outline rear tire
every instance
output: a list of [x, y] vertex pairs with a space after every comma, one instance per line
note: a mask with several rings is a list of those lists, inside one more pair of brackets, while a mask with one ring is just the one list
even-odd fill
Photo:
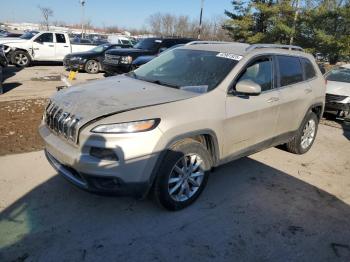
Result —
[[204, 189], [208, 181], [211, 159], [209, 153], [203, 145], [197, 141], [190, 139], [186, 139], [177, 143], [168, 150], [157, 173], [157, 175], [154, 186], [154, 197], [157, 203], [169, 210], [180, 210], [190, 205], [197, 199]]
[[95, 74], [99, 73], [101, 67], [99, 62], [95, 60], [88, 60], [85, 65], [85, 71], [90, 74]]
[[301, 126], [292, 140], [286, 144], [287, 151], [288, 151], [295, 154], [303, 154], [307, 152], [312, 146], [315, 140], [317, 133], [319, 120], [315, 113], [311, 112], [310, 111], [304, 119]]
[[15, 51], [12, 56], [12, 63], [17, 66], [20, 67], [28, 67], [31, 63], [31, 59], [30, 55], [27, 52], [19, 50], [17, 51]]

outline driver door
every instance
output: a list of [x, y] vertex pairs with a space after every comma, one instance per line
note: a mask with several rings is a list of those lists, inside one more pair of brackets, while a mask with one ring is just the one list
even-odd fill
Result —
[[50, 61], [55, 60], [55, 45], [53, 35], [53, 33], [44, 33], [35, 38], [33, 44], [33, 56], [35, 60], [42, 61]]
[[241, 95], [235, 92], [235, 84], [233, 87], [233, 94], [228, 95], [226, 101], [226, 117], [224, 126], [225, 140], [223, 151], [226, 157], [242, 154], [246, 152], [252, 152], [258, 147], [264, 147], [270, 145], [275, 134], [279, 110], [279, 102], [280, 96], [279, 92], [275, 87], [275, 69], [273, 56], [261, 56], [256, 58], [245, 66], [235, 83], [239, 82], [241, 80], [251, 80], [260, 85], [262, 92], [258, 95], [253, 96]]

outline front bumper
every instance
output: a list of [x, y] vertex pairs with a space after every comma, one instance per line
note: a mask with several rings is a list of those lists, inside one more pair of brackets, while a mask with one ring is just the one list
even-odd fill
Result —
[[63, 62], [63, 64], [66, 69], [73, 70], [84, 70], [85, 62], [85, 60], [76, 60], [64, 59]]
[[121, 64], [109, 63], [108, 61], [104, 60], [102, 63], [102, 67], [103, 71], [104, 71], [110, 74], [120, 74], [129, 72], [131, 69], [131, 65], [129, 64]]
[[92, 192], [108, 193], [121, 196], [130, 196], [143, 197], [147, 193], [149, 188], [149, 184], [145, 182], [143, 183], [126, 183], [120, 179], [113, 177], [107, 177], [95, 176], [87, 174], [82, 173], [68, 166], [63, 165], [57, 160], [45, 149], [45, 154], [48, 161], [57, 172], [70, 182], [76, 186], [84, 190]]
[[[82, 189], [95, 192], [112, 193], [118, 195], [125, 195], [141, 197], [146, 195], [152, 183], [152, 175], [160, 153], [152, 153], [160, 133], [158, 129], [143, 135], [139, 134], [135, 134], [134, 136], [106, 137], [95, 135], [84, 134], [81, 145], [76, 145], [69, 142], [53, 133], [43, 124], [39, 127], [39, 132], [45, 143], [45, 152], [48, 160], [57, 171], [60, 174], [72, 183]], [[118, 161], [104, 160], [91, 155], [90, 151], [92, 147], [99, 148], [106, 148], [113, 149], [118, 158]], [[145, 144], [144, 140], [151, 141]]]

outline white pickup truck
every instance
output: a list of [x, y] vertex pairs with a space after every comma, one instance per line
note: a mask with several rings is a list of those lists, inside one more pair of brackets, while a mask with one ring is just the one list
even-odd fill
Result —
[[0, 45], [3, 45], [4, 52], [12, 64], [23, 67], [29, 66], [32, 61], [63, 61], [64, 56], [70, 53], [87, 51], [95, 47], [97, 45], [81, 44], [71, 44], [68, 34], [59, 32], [44, 32], [30, 31], [17, 38], [0, 38]]

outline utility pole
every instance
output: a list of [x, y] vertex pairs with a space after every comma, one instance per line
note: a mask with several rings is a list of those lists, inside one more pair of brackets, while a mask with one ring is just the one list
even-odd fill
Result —
[[204, 0], [201, 0], [201, 5], [200, 16], [199, 27], [198, 36], [198, 40], [202, 39], [201, 38], [202, 24], [203, 9], [204, 5]]
[[84, 18], [85, 12], [84, 8], [85, 6], [86, 0], [80, 0], [82, 17], [81, 18], [81, 37], [84, 38]]
[[294, 17], [293, 25], [293, 29], [292, 34], [290, 39], [290, 43], [288, 44], [293, 45], [296, 28], [296, 25], [299, 13], [299, 10], [300, 0], [295, 0], [296, 2], [296, 9]]

